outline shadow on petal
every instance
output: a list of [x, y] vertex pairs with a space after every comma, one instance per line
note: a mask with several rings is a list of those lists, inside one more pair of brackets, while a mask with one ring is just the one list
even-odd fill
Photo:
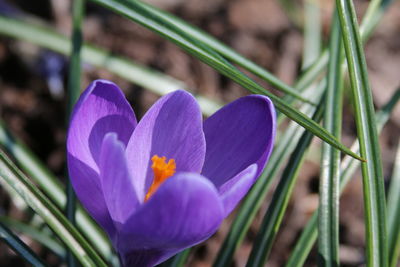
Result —
[[253, 164], [238, 174], [234, 177], [230, 179], [219, 188], [219, 192], [224, 206], [225, 217], [227, 217], [241, 200], [247, 193], [251, 187], [255, 182], [257, 178], [257, 164]]
[[129, 119], [125, 116], [115, 114], [113, 115], [109, 115], [101, 118], [94, 124], [89, 136], [89, 147], [93, 158], [98, 165], [99, 161], [99, 157], [102, 144], [105, 135], [112, 132], [117, 134], [118, 140], [120, 140], [126, 147], [134, 129], [134, 126]]
[[114, 133], [108, 133], [104, 138], [100, 154], [100, 163], [99, 165], [102, 190], [108, 210], [117, 228], [129, 217], [140, 204], [135, 188], [135, 187], [128, 170], [125, 154], [125, 145], [117, 139], [117, 135]]
[[92, 169], [84, 163], [68, 153], [67, 157], [68, 163], [68, 168], [71, 181], [77, 196], [84, 207], [88, 212], [108, 234], [110, 238], [113, 238], [115, 231], [114, 225], [107, 208], [100, 183], [99, 175]]

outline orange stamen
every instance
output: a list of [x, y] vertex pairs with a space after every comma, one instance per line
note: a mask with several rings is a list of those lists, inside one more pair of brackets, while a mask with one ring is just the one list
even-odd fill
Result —
[[176, 164], [174, 159], [170, 159], [167, 164], [166, 159], [166, 157], [159, 157], [158, 155], [154, 155], [151, 159], [153, 163], [151, 167], [153, 170], [154, 174], [154, 178], [152, 183], [145, 197], [145, 201], [147, 201], [155, 192], [164, 181], [175, 173], [176, 168]]

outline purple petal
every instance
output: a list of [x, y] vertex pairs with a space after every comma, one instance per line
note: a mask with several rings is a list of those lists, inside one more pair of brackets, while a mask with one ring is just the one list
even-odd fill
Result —
[[121, 90], [114, 84], [105, 80], [96, 80], [89, 85], [78, 101], [73, 111], [68, 133], [67, 148], [70, 154], [83, 162], [98, 173], [98, 166], [97, 164], [103, 139], [106, 133], [111, 132], [117, 133], [119, 140], [126, 145], [136, 125], [136, 119], [132, 109]]
[[230, 179], [219, 188], [219, 193], [221, 197], [224, 207], [224, 212], [226, 218], [232, 211], [240, 201], [247, 193], [256, 180], [257, 178], [257, 164], [253, 164], [238, 174], [234, 177]]
[[258, 166], [256, 177], [261, 172], [272, 150], [276, 128], [276, 116], [274, 107], [270, 99], [264, 96], [256, 95], [251, 95], [239, 99], [231, 103], [218, 111], [204, 122], [204, 130], [207, 147], [205, 161], [202, 173], [206, 177], [210, 178], [217, 188], [255, 162]]
[[132, 216], [125, 224], [118, 234], [118, 240], [117, 247], [119, 252], [129, 258], [130, 263], [135, 262], [141, 266], [149, 266], [152, 264], [156, 264], [168, 257], [187, 247], [192, 246], [210, 237], [217, 229], [223, 218], [223, 207], [219, 195], [212, 183], [204, 177], [195, 173], [178, 173], [163, 183], [155, 194], [135, 212]]
[[202, 128], [202, 116], [198, 104], [192, 95], [184, 91], [176, 91], [163, 97], [155, 103], [149, 111], [144, 116], [137, 126], [127, 147], [127, 156], [131, 173], [136, 184], [135, 188], [142, 188], [142, 194], [138, 195], [139, 199], [144, 199], [144, 196], [153, 180], [153, 172], [150, 167], [151, 163], [150, 158], [155, 155], [161, 157], [165, 156], [167, 160], [174, 159], [176, 163], [176, 172], [200, 172], [204, 161], [205, 151], [205, 140]]
[[[152, 267], [159, 263], [160, 263], [169, 258], [170, 257], [165, 257], [166, 253], [166, 251], [164, 250], [148, 249], [145, 249], [141, 250], [136, 250], [126, 254], [120, 255], [121, 265], [125, 267], [135, 266], [146, 267]], [[175, 254], [175, 253], [171, 255], [171, 256]]]
[[103, 80], [98, 80], [91, 83], [90, 85], [81, 96], [74, 108], [71, 119], [67, 140], [67, 155], [69, 174], [76, 193], [82, 204], [101, 226], [107, 230], [110, 235], [114, 230], [113, 224], [107, 209], [100, 184], [99, 169], [97, 164], [103, 139], [106, 133], [111, 132], [117, 133], [119, 140], [126, 145], [136, 124], [136, 119], [130, 106], [120, 89], [113, 83]]
[[102, 189], [99, 182], [100, 179], [98, 173], [81, 161], [74, 157], [69, 152], [67, 156], [69, 175], [76, 194], [79, 198], [80, 201], [88, 212], [96, 221], [108, 234], [112, 238], [115, 232], [115, 228], [112, 220], [109, 214], [103, 195]]
[[108, 133], [105, 137], [102, 145], [100, 157], [100, 174], [102, 189], [104, 196], [110, 215], [117, 227], [124, 222], [132, 213], [140, 202], [138, 201], [134, 186], [129, 173], [125, 156], [125, 147], [122, 142], [118, 141], [116, 133]]

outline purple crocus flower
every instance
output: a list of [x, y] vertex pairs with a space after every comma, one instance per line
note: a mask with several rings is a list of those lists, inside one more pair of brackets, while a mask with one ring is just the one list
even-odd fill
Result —
[[176, 91], [162, 97], [156, 102], [138, 123], [131, 107], [118, 87], [109, 81], [97, 80], [92, 83], [81, 96], [73, 112], [67, 139], [67, 158], [70, 177], [76, 193], [84, 207], [108, 234], [124, 266], [152, 266], [158, 264], [186, 248], [199, 243], [210, 237], [217, 229], [224, 218], [231, 212], [252, 186], [265, 165], [272, 150], [276, 127], [274, 106], [266, 96], [252, 95], [241, 98], [224, 107], [203, 122], [201, 112], [196, 101], [192, 95], [184, 91]]

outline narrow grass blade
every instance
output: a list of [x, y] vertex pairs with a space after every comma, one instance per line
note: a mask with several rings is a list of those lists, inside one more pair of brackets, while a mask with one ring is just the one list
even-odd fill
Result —
[[107, 266], [101, 258], [80, 234], [61, 213], [35, 186], [11, 161], [1, 149], [0, 152], [0, 178], [4, 179], [26, 202], [49, 226], [68, 247], [74, 254], [83, 266]]
[[26, 224], [22, 222], [5, 216], [0, 216], [0, 223], [2, 223], [14, 231], [21, 233], [27, 236], [41, 244], [50, 250], [61, 258], [65, 258], [66, 252], [64, 247], [50, 234], [36, 228], [36, 227]]
[[286, 267], [300, 267], [304, 266], [305, 261], [311, 250], [318, 236], [318, 213], [314, 211], [314, 213], [309, 220], [307, 224], [304, 228], [300, 237], [296, 245], [292, 250], [292, 253], [287, 263], [286, 262]]
[[365, 58], [358, 27], [356, 15], [352, 1], [344, 0], [336, 0], [339, 15], [350, 78], [354, 105], [355, 117], [361, 154], [367, 161], [362, 164], [364, 203], [364, 207], [366, 226], [367, 266], [376, 266], [385, 267], [388, 263], [385, 202], [384, 182], [380, 151], [376, 127], [374, 109], [372, 95], [369, 83]]
[[307, 99], [300, 95], [298, 91], [284, 83], [275, 76], [260, 66], [249, 60], [244, 57], [226, 45], [199, 29], [176, 17], [171, 14], [141, 1], [135, 1], [139, 5], [148, 11], [158, 16], [164, 20], [167, 21], [187, 34], [193, 39], [204, 44], [217, 52], [232, 62], [240, 66], [273, 85], [276, 89], [281, 91], [305, 102], [309, 102]]
[[[247, 195], [241, 206], [226, 238], [218, 253], [215, 261], [213, 265], [215, 267], [224, 267], [230, 265], [234, 252], [242, 242], [249, 228], [269, 189], [272, 182], [281, 168], [295, 148], [297, 143], [304, 131], [298, 124], [291, 122], [277, 142], [266, 166], [255, 184]], [[321, 83], [319, 86], [308, 91], [310, 97], [314, 102], [319, 102], [324, 88], [326, 87], [326, 83]], [[306, 114], [312, 114], [316, 108], [305, 104], [302, 108]]]
[[[156, 8], [146, 3], [135, 1], [140, 5], [146, 8], [171, 23], [178, 27], [183, 31], [188, 34], [194, 39], [205, 44], [226, 58], [268, 82], [278, 89], [283, 88], [288, 86], [261, 67], [250, 61], [210, 35], [203, 31], [169, 13]], [[379, 22], [385, 11], [389, 5], [394, 0], [372, 0], [369, 5], [360, 29], [362, 40], [365, 42], [369, 37]], [[307, 88], [321, 74], [328, 62], [329, 55], [327, 50], [325, 49], [316, 62], [311, 66], [307, 70], [296, 83], [294, 87], [297, 91], [301, 91]], [[292, 1], [283, 0], [285, 1], [280, 1], [282, 5], [292, 7], [293, 5]]]
[[212, 67], [221, 73], [253, 93], [267, 95], [274, 103], [277, 109], [296, 122], [326, 142], [346, 153], [360, 160], [364, 160], [353, 153], [323, 128], [305, 115], [287, 104], [280, 98], [267, 91], [262, 87], [242, 73], [213, 50], [203, 44], [193, 39], [172, 24], [158, 16], [154, 13], [150, 13], [138, 3], [139, 1], [103, 0], [92, 0], [92, 2], [98, 3], [123, 16], [146, 27], [174, 43], [186, 51]]
[[6, 226], [2, 223], [0, 221], [0, 237], [4, 242], [8, 244], [8, 246], [18, 254], [25, 260], [30, 264], [33, 266], [42, 267], [46, 266], [42, 260], [21, 240], [20, 241], [19, 237], [12, 233], [12, 231]]
[[398, 148], [393, 172], [390, 184], [387, 203], [388, 219], [388, 226], [389, 248], [389, 260], [390, 264], [389, 266], [393, 267], [397, 266], [399, 261], [400, 251], [400, 144], [398, 144]]
[[[305, 261], [313, 246], [316, 240], [318, 235], [317, 228], [318, 223], [317, 218], [318, 216], [316, 211], [313, 215], [304, 229], [298, 241], [295, 246], [291, 255], [286, 265], [288, 267], [298, 267], [303, 266]], [[340, 193], [342, 193], [345, 187], [350, 180], [360, 164], [360, 162], [350, 157], [347, 156], [342, 159], [341, 166]], [[377, 128], [379, 133], [388, 120], [390, 115], [400, 98], [400, 89], [390, 98], [390, 101], [376, 114]], [[357, 140], [351, 147], [352, 151], [359, 152], [359, 144]]]
[[[319, 221], [318, 260], [319, 266], [324, 266], [329, 267], [339, 266], [339, 190], [340, 178], [340, 152], [323, 142], [322, 147], [321, 170], [319, 193]], [[335, 12], [330, 36], [329, 51], [330, 58], [328, 67], [326, 96], [325, 100], [324, 127], [340, 140], [341, 133], [343, 98], [342, 73], [341, 65], [342, 61], [341, 42], [340, 28], [337, 13]]]
[[[164, 74], [131, 61], [114, 55], [109, 51], [95, 47], [86, 43], [82, 48], [82, 60], [95, 66], [103, 68], [133, 83], [143, 87], [157, 94], [164, 95], [178, 89], [189, 89], [184, 83]], [[71, 44], [68, 38], [58, 33], [53, 29], [33, 22], [28, 22], [2, 16], [0, 16], [0, 34], [23, 40], [68, 56], [71, 51]], [[196, 97], [204, 115], [209, 116], [219, 109], [222, 105], [215, 101], [198, 94]]]
[[[269, 188], [269, 185], [277, 171], [291, 152], [291, 147], [296, 143], [302, 132], [299, 127], [293, 129], [289, 127], [278, 141], [270, 158], [269, 162], [257, 182], [253, 187], [244, 201], [232, 226], [224, 242], [219, 251], [216, 259], [213, 265], [215, 267], [223, 267], [229, 265], [235, 251], [241, 243], [247, 231]], [[329, 55], [326, 50], [317, 62], [313, 64], [315, 69], [310, 68], [303, 77], [296, 86], [299, 90], [303, 90], [309, 86], [315, 79], [327, 63]], [[378, 5], [378, 10], [376, 5], [372, 5], [381, 1], [373, 0], [368, 9], [373, 16], [366, 17], [363, 21], [363, 25], [372, 25], [371, 20], [375, 15], [374, 23], [369, 29], [372, 31], [381, 17], [383, 11], [387, 6]], [[300, 134], [296, 137], [290, 134], [292, 130]], [[311, 96], [318, 92], [319, 91], [312, 91]], [[313, 236], [317, 237], [316, 228]], [[300, 245], [299, 249], [300, 251], [304, 248]], [[322, 91], [325, 85], [320, 88]], [[316, 215], [314, 220], [317, 221]], [[313, 102], [319, 102], [314, 100]]]
[[[85, 0], [74, 0], [72, 3], [72, 26], [71, 51], [68, 82], [67, 101], [67, 105], [66, 124], [68, 129], [70, 115], [72, 112], [73, 108], [79, 97], [81, 90], [81, 51], [83, 39], [82, 32], [82, 23], [84, 16]], [[69, 178], [68, 179], [66, 192], [67, 198], [66, 211], [66, 215], [69, 221], [74, 225], [76, 224], [75, 214], [76, 212], [76, 198], [75, 193]], [[71, 267], [76, 266], [76, 261], [70, 251], [67, 251], [67, 265]], [[66, 171], [67, 177], [69, 177], [68, 171]]]
[[[45, 193], [59, 209], [65, 209], [66, 201], [65, 191], [62, 184], [59, 181], [32, 152], [6, 129], [4, 124], [0, 119], [0, 145], [11, 154], [12, 154], [18, 164], [24, 172], [26, 172], [33, 181], [38, 184]], [[110, 260], [113, 254], [108, 240], [105, 235], [81, 207], [78, 207], [76, 217], [78, 226], [84, 234], [104, 257]]]
[[[246, 266], [249, 267], [253, 267], [264, 266], [277, 233], [278, 232], [292, 192], [298, 176], [298, 172], [303, 162], [307, 150], [311, 142], [313, 135], [309, 132], [305, 132], [302, 136], [290, 158], [287, 165], [282, 174], [281, 179], [275, 191], [268, 209], [264, 217], [255, 241]], [[321, 120], [323, 115], [324, 102], [323, 99], [314, 114], [313, 119], [317, 121]]]
[[388, 7], [395, 0], [372, 0], [369, 5], [364, 16], [364, 18], [360, 26], [360, 29], [361, 41], [365, 43], [365, 42], [372, 34], [374, 30], [374, 29], [378, 24], [385, 12]]
[[314, 62], [318, 59], [320, 53], [321, 45], [321, 17], [320, 10], [319, 1], [315, 0], [306, 0], [304, 3], [304, 33], [303, 56], [302, 69], [307, 69]]
[[[380, 21], [383, 15], [387, 8], [394, 0], [372, 0], [369, 5], [366, 14], [363, 19], [360, 29], [361, 38], [363, 43], [369, 38]], [[304, 90], [306, 88], [315, 81], [316, 78], [322, 74], [324, 69], [328, 65], [329, 52], [326, 48], [321, 54], [319, 58], [305, 71], [295, 83], [294, 87], [300, 91]]]
[[74, 105], [78, 99], [80, 95], [81, 89], [81, 52], [83, 43], [82, 28], [82, 23], [84, 15], [84, 10], [85, 0], [74, 0], [72, 3], [72, 24], [73, 28], [72, 30], [71, 47], [70, 60], [68, 82], [67, 117], [67, 121], [68, 121]]

